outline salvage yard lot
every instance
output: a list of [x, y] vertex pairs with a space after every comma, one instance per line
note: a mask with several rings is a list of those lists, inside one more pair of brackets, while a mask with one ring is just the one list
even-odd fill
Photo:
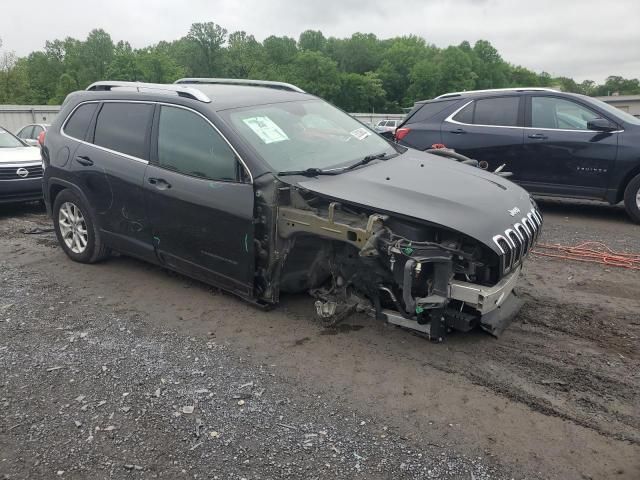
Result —
[[[532, 257], [519, 287], [528, 302], [515, 322], [498, 341], [482, 332], [450, 335], [445, 344], [435, 345], [415, 335], [357, 315], [335, 330], [323, 330], [313, 318], [313, 301], [305, 296], [286, 297], [279, 308], [266, 313], [203, 284], [123, 256], [93, 266], [72, 263], [58, 247], [48, 219], [39, 206], [0, 206], [0, 478], [21, 478], [428, 478], [477, 479], [485, 478], [636, 479], [640, 477], [640, 271]], [[629, 222], [621, 208], [588, 203], [542, 200], [545, 225], [542, 242], [570, 245], [601, 240], [615, 250], [640, 252], [640, 227]]]

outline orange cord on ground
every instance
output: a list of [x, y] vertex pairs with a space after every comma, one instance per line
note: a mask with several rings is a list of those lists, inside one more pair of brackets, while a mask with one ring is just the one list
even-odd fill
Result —
[[636, 270], [640, 270], [640, 254], [624, 253], [616, 252], [603, 243], [599, 242], [586, 242], [576, 246], [567, 246], [556, 244], [537, 244], [532, 253], [536, 255], [605, 265]]

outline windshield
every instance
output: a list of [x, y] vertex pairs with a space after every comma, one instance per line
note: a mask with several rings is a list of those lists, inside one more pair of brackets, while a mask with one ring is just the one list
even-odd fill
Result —
[[276, 172], [312, 168], [323, 169], [347, 165], [361, 160], [368, 155], [377, 155], [383, 153], [396, 153], [395, 149], [387, 142], [355, 119], [322, 100], [308, 100], [256, 106], [222, 112], [223, 116], [234, 128]]
[[590, 100], [596, 104], [600, 108], [606, 111], [614, 116], [619, 118], [628, 123], [635, 125], [640, 125], [640, 120], [632, 115], [607, 103], [597, 99], [591, 98]]
[[0, 148], [7, 148], [24, 147], [24, 144], [10, 133], [4, 129], [0, 128]]

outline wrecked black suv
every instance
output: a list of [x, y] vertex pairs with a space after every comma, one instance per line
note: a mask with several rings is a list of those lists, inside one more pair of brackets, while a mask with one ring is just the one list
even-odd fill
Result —
[[522, 306], [514, 291], [523, 260], [534, 246], [543, 220], [526, 191], [497, 175], [441, 157], [392, 144], [356, 120], [322, 100], [286, 83], [211, 79], [183, 79], [172, 85], [102, 82], [68, 96], [45, 141], [43, 190], [60, 245], [72, 260], [89, 263], [104, 259], [112, 250], [131, 255], [216, 285], [260, 306], [276, 305], [282, 292], [309, 292], [316, 298], [315, 309], [326, 324], [335, 324], [354, 311], [366, 311], [394, 324], [420, 331], [439, 342], [450, 329], [467, 331], [478, 325], [498, 335]]

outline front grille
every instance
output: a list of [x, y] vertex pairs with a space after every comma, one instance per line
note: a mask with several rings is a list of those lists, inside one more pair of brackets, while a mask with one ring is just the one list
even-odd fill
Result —
[[[15, 166], [11, 167], [0, 167], [0, 180], [7, 180], [26, 179], [41, 178], [43, 175], [43, 170], [41, 165], [30, 165], [32, 166], [18, 167]], [[18, 171], [22, 169], [27, 170], [28, 174], [24, 177], [19, 175]]]
[[501, 269], [503, 275], [508, 273], [521, 264], [523, 260], [532, 249], [539, 236], [541, 229], [543, 220], [541, 215], [535, 207], [519, 221], [502, 233], [494, 236], [493, 241], [498, 247], [501, 253], [500, 257]]

